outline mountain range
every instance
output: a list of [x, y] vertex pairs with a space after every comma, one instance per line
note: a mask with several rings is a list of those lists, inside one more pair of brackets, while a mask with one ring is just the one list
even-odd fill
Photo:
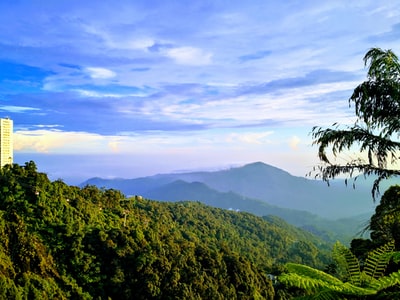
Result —
[[117, 189], [128, 195], [141, 195], [147, 198], [169, 201], [193, 200], [211, 204], [210, 202], [219, 201], [220, 206], [224, 203], [225, 208], [242, 209], [247, 204], [256, 202], [284, 208], [305, 211], [325, 218], [332, 219], [344, 218], [373, 212], [374, 204], [371, 197], [370, 186], [360, 183], [355, 189], [345, 185], [343, 181], [337, 180], [328, 185], [323, 181], [294, 176], [283, 170], [261, 162], [257, 162], [221, 171], [160, 174], [152, 176], [132, 179], [113, 179], [91, 178], [80, 185], [83, 186], [88, 184], [100, 187]]
[[119, 178], [113, 179], [91, 178], [80, 185], [82, 186], [89, 185], [120, 190], [126, 195], [140, 195], [146, 198], [164, 201], [182, 201], [187, 200], [198, 201], [216, 207], [233, 210], [250, 212], [259, 216], [274, 215], [281, 217], [291, 224], [324, 234], [333, 229], [339, 235], [354, 235], [365, 226], [373, 212], [375, 204], [372, 199], [370, 181], [358, 181], [356, 188], [346, 185], [343, 180], [335, 180], [329, 185], [323, 181], [294, 176], [283, 170], [261, 162], [256, 162], [242, 166], [219, 171], [160, 174], [152, 176], [130, 179]]

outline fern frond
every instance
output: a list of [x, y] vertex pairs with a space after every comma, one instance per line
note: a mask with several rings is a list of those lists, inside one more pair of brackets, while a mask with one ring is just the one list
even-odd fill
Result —
[[324, 289], [320, 291], [313, 295], [312, 299], [315, 300], [337, 300], [340, 295], [338, 295], [338, 293], [332, 291], [327, 289]]
[[333, 282], [329, 281], [325, 281], [320, 279], [308, 277], [304, 275], [300, 275], [295, 273], [287, 273], [279, 276], [279, 281], [287, 286], [296, 287], [301, 289], [305, 291], [308, 295], [312, 295], [312, 299], [344, 299], [343, 295], [361, 296], [377, 294], [375, 293], [378, 291], [372, 288], [367, 288], [359, 287], [354, 285], [349, 282], [344, 283], [337, 279]]
[[361, 286], [361, 272], [359, 262], [358, 260], [351, 251], [338, 241], [337, 241], [333, 248], [333, 258], [337, 263], [339, 268], [342, 273], [345, 273], [345, 277], [353, 284], [357, 286]]
[[280, 282], [287, 286], [299, 288], [303, 290], [309, 295], [313, 295], [317, 293], [321, 290], [328, 290], [332, 292], [340, 292], [341, 290], [340, 286], [344, 284], [340, 280], [338, 284], [333, 284], [326, 281], [301, 275], [294, 273], [287, 273], [279, 276], [279, 282]]
[[293, 263], [287, 263], [285, 266], [289, 273], [295, 273], [301, 276], [304, 276], [308, 278], [318, 279], [318, 280], [326, 282], [332, 284], [342, 284], [341, 280], [329, 274], [324, 272], [305, 265]]
[[374, 288], [378, 290], [382, 290], [395, 285], [399, 285], [400, 283], [400, 271], [396, 271], [398, 272], [394, 272], [387, 276], [382, 277], [377, 280], [376, 280]]
[[351, 282], [347, 282], [342, 285], [342, 294], [351, 295], [362, 296], [373, 295], [377, 293], [377, 290], [373, 288], [365, 287], [367, 288], [357, 286], [350, 283]]
[[365, 263], [364, 271], [369, 281], [373, 278], [377, 279], [383, 276], [387, 266], [392, 256], [392, 253], [395, 247], [394, 241], [391, 241], [369, 253]]
[[285, 285], [302, 289], [307, 296], [299, 297], [303, 299], [320, 299], [324, 300], [341, 299], [345, 299], [348, 297], [356, 297], [373, 295], [382, 290], [395, 285], [400, 285], [400, 270], [382, 278], [382, 276], [389, 261], [392, 257], [395, 260], [400, 259], [400, 252], [393, 252], [395, 247], [394, 240], [369, 253], [363, 272], [360, 271], [360, 266], [358, 261], [351, 251], [339, 242], [336, 242], [333, 249], [333, 256], [339, 267], [346, 275], [343, 281], [331, 275], [319, 270], [303, 265], [292, 263], [285, 264], [289, 273], [283, 274], [279, 276], [278, 280]]

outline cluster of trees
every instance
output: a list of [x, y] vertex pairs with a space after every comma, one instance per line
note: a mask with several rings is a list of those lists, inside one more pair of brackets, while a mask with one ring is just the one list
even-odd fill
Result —
[[29, 162], [22, 166], [15, 164], [0, 168], [0, 299], [274, 299], [274, 288], [267, 274], [282, 270], [282, 265], [290, 261], [305, 263], [320, 269], [329, 262], [329, 246], [306, 232], [296, 229], [279, 219], [270, 217], [263, 219], [248, 213], [240, 213], [211, 207], [195, 202], [182, 202], [172, 203], [147, 200], [140, 197], [125, 198], [119, 191], [88, 186], [81, 188], [67, 185], [60, 180], [50, 181], [44, 173], [37, 172], [35, 162]]
[[[381, 181], [400, 174], [398, 167], [400, 144], [399, 140], [400, 128], [400, 64], [397, 56], [390, 50], [372, 48], [365, 54], [364, 61], [368, 68], [367, 80], [356, 87], [349, 101], [355, 108], [356, 122], [350, 126], [343, 126], [336, 124], [331, 128], [313, 127], [312, 134], [315, 144], [319, 146], [318, 155], [322, 163], [317, 169], [317, 175], [327, 182], [340, 175], [346, 175], [354, 180], [353, 186], [358, 176], [375, 176], [372, 192], [374, 202], [379, 195], [379, 185]], [[335, 262], [326, 269], [327, 273], [302, 265], [288, 263], [286, 273], [280, 277], [286, 287], [297, 288], [296, 294], [310, 299], [398, 299], [400, 295], [400, 258], [400, 185], [393, 185], [384, 193], [366, 229], [370, 234], [370, 239], [353, 239], [350, 250], [337, 244], [333, 251]], [[343, 163], [335, 158], [349, 150], [358, 149], [359, 155]]]

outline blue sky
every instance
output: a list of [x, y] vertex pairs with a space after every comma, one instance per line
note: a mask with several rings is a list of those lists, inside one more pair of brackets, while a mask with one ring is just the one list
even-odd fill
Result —
[[317, 162], [316, 147], [311, 146], [310, 130], [315, 125], [328, 126], [335, 122], [347, 124], [354, 120], [353, 110], [347, 104], [353, 89], [365, 79], [366, 73], [362, 59], [368, 48], [379, 47], [399, 53], [400, 27], [400, 6], [393, 1], [235, 1], [162, 0], [102, 1], [14, 1], [2, 0], [0, 7], [0, 116], [14, 119], [15, 143], [15, 161], [22, 164], [31, 159], [37, 163], [39, 170], [48, 173], [51, 178], [61, 178], [73, 184], [93, 176], [130, 178], [164, 172], [219, 169], [259, 161], [279, 167], [295, 175], [304, 176]]

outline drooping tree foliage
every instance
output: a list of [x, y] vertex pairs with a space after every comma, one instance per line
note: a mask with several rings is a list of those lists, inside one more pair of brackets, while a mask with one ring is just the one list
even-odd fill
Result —
[[[327, 181], [341, 175], [351, 176], [360, 174], [377, 176], [372, 189], [374, 200], [379, 192], [379, 185], [380, 181], [395, 175], [400, 175], [400, 170], [396, 168], [400, 146], [398, 139], [400, 132], [400, 64], [397, 56], [390, 50], [383, 50], [379, 48], [372, 48], [365, 54], [364, 63], [368, 67], [367, 80], [357, 86], [349, 100], [350, 105], [354, 104], [356, 120], [352, 126], [342, 126], [335, 124], [330, 128], [313, 127], [312, 131], [313, 143], [319, 146], [318, 155], [323, 164], [319, 168], [318, 176]], [[349, 161], [342, 163], [334, 160], [339, 154], [356, 147], [363, 156], [352, 157]], [[328, 156], [328, 151], [332, 152], [333, 157]]]

